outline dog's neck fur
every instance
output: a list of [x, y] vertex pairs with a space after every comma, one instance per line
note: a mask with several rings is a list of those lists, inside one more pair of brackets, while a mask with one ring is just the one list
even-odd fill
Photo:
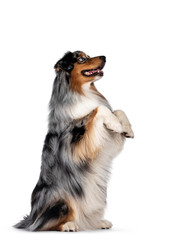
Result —
[[62, 131], [67, 127], [69, 123], [76, 119], [80, 118], [90, 113], [92, 110], [101, 105], [104, 105], [110, 109], [111, 108], [107, 100], [98, 92], [93, 83], [84, 84], [83, 89], [83, 95], [71, 90], [70, 88], [69, 77], [67, 73], [62, 72], [59, 76], [57, 76], [54, 82], [52, 94], [49, 106], [50, 110], [49, 119], [49, 131], [55, 131], [60, 133]]

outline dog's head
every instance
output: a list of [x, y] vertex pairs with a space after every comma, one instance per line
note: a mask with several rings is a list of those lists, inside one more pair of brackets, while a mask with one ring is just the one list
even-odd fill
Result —
[[102, 70], [104, 66], [106, 61], [106, 57], [104, 56], [100, 56], [91, 58], [83, 52], [82, 51], [78, 51], [74, 52], [68, 52], [64, 55], [62, 59], [61, 59], [56, 63], [54, 67], [56, 70], [57, 74], [61, 74], [63, 71], [69, 74], [69, 81], [71, 89], [76, 91], [80, 93], [82, 93], [82, 87], [86, 84], [91, 83], [99, 79], [103, 76], [103, 72]]

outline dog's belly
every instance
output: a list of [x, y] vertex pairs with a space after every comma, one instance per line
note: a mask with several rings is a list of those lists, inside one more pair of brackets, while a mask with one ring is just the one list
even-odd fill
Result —
[[[102, 159], [101, 160], [101, 161], [108, 162], [115, 158], [121, 151], [123, 148], [125, 141], [125, 137], [119, 133], [116, 133], [109, 131], [109, 141], [107, 141], [105, 142], [100, 150], [100, 152], [98, 158]], [[105, 159], [107, 160], [104, 160]]]
[[[100, 220], [103, 218], [104, 210], [104, 209], [106, 205], [106, 200], [107, 176], [105, 176], [105, 172], [103, 173], [102, 169], [97, 169], [99, 170], [98, 172], [96, 168], [95, 172], [93, 167], [92, 172], [88, 174], [86, 179], [84, 183], [84, 195], [82, 199], [80, 201], [76, 202], [76, 218], [77, 226], [78, 224], [80, 230], [96, 229], [99, 224]], [[101, 166], [97, 166], [98, 168]]]
[[97, 158], [92, 161], [90, 173], [87, 174], [84, 183], [84, 187], [85, 193], [83, 199], [79, 201], [76, 201], [76, 221], [80, 229], [80, 230], [95, 229], [99, 226], [100, 220], [103, 220], [104, 210], [106, 206], [106, 198], [107, 184], [110, 173], [111, 166], [112, 160], [122, 149], [124, 142], [124, 138], [118, 133], [113, 133], [110, 138], [108, 142], [104, 145], [102, 147]]

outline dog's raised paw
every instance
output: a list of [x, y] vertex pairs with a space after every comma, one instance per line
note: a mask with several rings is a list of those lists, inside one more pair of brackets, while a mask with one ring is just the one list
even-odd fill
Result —
[[77, 232], [79, 228], [75, 222], [69, 221], [71, 222], [66, 222], [66, 223], [62, 225], [61, 230], [61, 231], [66, 232]]
[[110, 130], [115, 132], [122, 133], [123, 131], [122, 126], [119, 120], [111, 111], [111, 110], [104, 106], [99, 106], [98, 108], [98, 112], [97, 117], [102, 118], [103, 120], [103, 122], [106, 128]]
[[123, 130], [122, 135], [126, 137], [127, 138], [134, 138], [134, 132], [132, 130], [131, 125], [123, 125]]
[[121, 123], [119, 121], [112, 118], [107, 118], [104, 123], [104, 124], [106, 127], [106, 128], [110, 130], [118, 133], [122, 133], [123, 131]]

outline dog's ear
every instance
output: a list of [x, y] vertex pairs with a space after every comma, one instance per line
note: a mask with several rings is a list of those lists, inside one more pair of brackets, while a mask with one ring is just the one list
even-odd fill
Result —
[[61, 59], [55, 64], [54, 68], [55, 68], [57, 72], [63, 70], [70, 73], [73, 69], [74, 68], [74, 64], [76, 61], [72, 52], [67, 52], [62, 59]]

